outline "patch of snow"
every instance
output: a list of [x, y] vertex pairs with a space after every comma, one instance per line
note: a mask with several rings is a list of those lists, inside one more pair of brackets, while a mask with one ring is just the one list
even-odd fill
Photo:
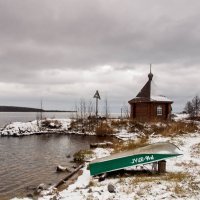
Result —
[[[166, 175], [141, 177], [137, 176], [119, 177], [108, 178], [100, 183], [95, 177], [91, 177], [88, 169], [87, 171], [87, 166], [84, 167], [82, 175], [78, 178], [76, 182], [63, 191], [53, 195], [45, 195], [38, 200], [49, 200], [56, 195], [57, 199], [62, 200], [88, 200], [86, 199], [103, 200], [109, 199], [116, 200], [126, 200], [139, 199], [143, 200], [166, 199], [172, 199], [187, 200], [185, 199], [195, 200], [200, 199], [200, 174], [199, 170], [200, 166], [200, 159], [198, 152], [194, 151], [194, 147], [200, 145], [200, 135], [199, 132], [181, 135], [173, 137], [164, 137], [160, 135], [151, 135], [149, 138], [149, 143], [165, 142], [169, 142], [176, 145], [184, 155], [167, 160], [167, 173]], [[124, 128], [121, 132], [116, 134], [117, 137], [126, 140], [140, 137], [143, 133], [128, 133]], [[166, 180], [165, 177], [166, 177], [169, 172], [174, 173], [179, 173], [188, 174], [189, 177], [182, 180]], [[107, 156], [112, 152], [112, 149], [97, 148], [93, 150], [95, 154], [94, 158], [99, 158]], [[110, 193], [108, 190], [108, 184], [112, 184], [115, 188], [116, 193]], [[138, 181], [138, 178], [144, 178], [149, 179], [144, 181]], [[174, 190], [178, 187], [182, 192], [178, 193]], [[151, 169], [151, 164], [142, 166]], [[126, 169], [131, 171], [131, 168]], [[167, 153], [164, 150], [163, 153]], [[28, 200], [26, 197], [24, 200]]]
[[165, 96], [159, 95], [161, 96], [151, 96], [151, 101], [160, 101], [163, 102], [161, 101], [166, 102], [173, 102], [173, 101]]
[[183, 120], [189, 117], [189, 114], [175, 114], [174, 120], [179, 121], [179, 120]]
[[15, 136], [24, 135], [30, 135], [35, 133], [39, 131], [39, 128], [37, 124], [37, 123], [36, 119], [35, 121], [29, 122], [15, 122], [8, 125], [1, 131], [1, 135], [6, 135], [10, 136], [17, 135]]
[[129, 133], [126, 129], [122, 129], [120, 132], [115, 134], [115, 135], [117, 138], [125, 141], [130, 140], [135, 140], [144, 135], [144, 134], [140, 132], [140, 133], [135, 132]]
[[112, 149], [108, 149], [107, 147], [107, 149], [101, 148], [97, 148], [92, 151], [95, 153], [95, 158], [100, 158], [104, 157], [109, 156], [112, 151]]
[[46, 119], [47, 121], [49, 120], [50, 122], [51, 120], [50, 125], [54, 126], [56, 123], [57, 120], [60, 125], [61, 123], [61, 128], [53, 129], [46, 128], [44, 127], [40, 128], [41, 121], [33, 120], [35, 121], [27, 122], [14, 122], [8, 125], [3, 129], [0, 131], [0, 135], [7, 136], [19, 136], [32, 135], [38, 133], [54, 132], [59, 131], [64, 131], [68, 130], [69, 125], [71, 120], [69, 119]]

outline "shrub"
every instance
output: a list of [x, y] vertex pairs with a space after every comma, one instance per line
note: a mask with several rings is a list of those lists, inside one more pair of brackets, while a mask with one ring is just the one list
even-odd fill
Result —
[[42, 127], [51, 128], [56, 128], [54, 129], [59, 128], [63, 125], [57, 120], [43, 120], [42, 123]]
[[112, 120], [111, 123], [112, 126], [118, 128], [124, 126], [126, 127], [128, 124], [128, 120], [122, 119], [120, 120]]
[[102, 136], [111, 135], [114, 133], [113, 129], [107, 124], [109, 123], [104, 123], [106, 122], [102, 123], [99, 123], [101, 124], [97, 126], [95, 130], [95, 131], [98, 136]]
[[143, 131], [145, 127], [145, 124], [137, 121], [131, 120], [129, 122], [129, 128], [128, 132], [132, 132]]
[[93, 153], [93, 151], [89, 150], [81, 150], [77, 152], [73, 155], [75, 163], [76, 162], [80, 162], [80, 163], [84, 162], [87, 158], [91, 157]]
[[119, 142], [114, 144], [113, 149], [114, 147], [114, 152], [117, 153], [115, 152], [120, 152], [124, 151], [133, 150], [136, 148], [142, 147], [148, 145], [148, 137], [143, 137], [138, 140], [136, 141], [119, 141]]
[[161, 135], [166, 136], [176, 135], [189, 133], [196, 132], [198, 129], [197, 125], [191, 122], [189, 123], [182, 122], [178, 121], [180, 122], [173, 122], [167, 125], [167, 126], [164, 130], [160, 132]]

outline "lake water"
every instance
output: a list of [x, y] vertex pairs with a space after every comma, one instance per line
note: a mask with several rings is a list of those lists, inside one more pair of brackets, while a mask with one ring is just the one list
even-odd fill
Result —
[[[6, 200], [16, 196], [27, 196], [25, 195], [32, 192], [30, 189], [37, 186], [41, 183], [50, 184], [54, 184], [56, 183], [66, 176], [66, 173], [56, 173], [56, 166], [60, 164], [61, 165], [66, 165], [71, 166], [75, 164], [69, 162], [73, 159], [74, 153], [81, 149], [85, 149], [89, 148], [89, 144], [97, 141], [101, 142], [105, 141], [105, 138], [98, 138], [95, 136], [62, 135], [61, 135], [35, 135], [18, 138], [12, 137], [0, 137], [0, 200]], [[70, 153], [71, 157], [67, 158]]]
[[[34, 112], [0, 112], [0, 128], [2, 128], [6, 125], [12, 122], [26, 122], [36, 120], [40, 113]], [[71, 112], [42, 112], [43, 118], [52, 118], [63, 119], [68, 118], [75, 117], [75, 113]], [[118, 113], [112, 113], [111, 116], [113, 117], [117, 117], [121, 115]]]
[[[17, 138], [13, 137], [0, 137], [0, 200], [6, 200], [16, 196], [25, 196], [33, 191], [30, 189], [37, 186], [41, 183], [50, 184], [54, 184], [56, 183], [66, 176], [66, 173], [56, 173], [56, 165], [66, 165], [71, 166], [75, 164], [69, 162], [73, 160], [73, 154], [81, 149], [85, 149], [89, 148], [89, 144], [95, 142], [101, 142], [105, 141], [105, 138], [99, 138], [95, 136], [62, 135], [50, 135], [36, 135]], [[0, 112], [0, 126], [1, 128], [10, 123], [18, 121], [23, 122], [31, 121], [36, 119], [39, 113], [27, 112]], [[73, 113], [58, 112], [60, 113], [52, 112], [43, 113], [43, 117], [50, 118], [55, 118], [62, 119], [71, 117]], [[70, 153], [71, 157], [67, 158]]]
[[[10, 123], [13, 122], [19, 121], [20, 122], [26, 122], [34, 120], [36, 120], [37, 116], [41, 115], [39, 114], [41, 113], [33, 112], [0, 112], [0, 128], [4, 127], [5, 125]], [[42, 117], [51, 118], [56, 118], [61, 119], [68, 118], [74, 115], [72, 114], [74, 113], [66, 112], [45, 112], [41, 114], [44, 116]]]

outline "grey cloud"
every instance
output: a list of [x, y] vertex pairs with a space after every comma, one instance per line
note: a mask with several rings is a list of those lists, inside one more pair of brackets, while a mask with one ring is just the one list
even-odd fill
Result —
[[[65, 97], [72, 100], [90, 92], [97, 87], [109, 93], [113, 102], [115, 97], [121, 101], [128, 100], [138, 92], [145, 81], [149, 68], [149, 63], [153, 63], [155, 67], [155, 81], [158, 91], [168, 95], [179, 102], [177, 107], [183, 107], [184, 102], [194, 94], [199, 93], [199, 87], [192, 89], [193, 84], [198, 85], [198, 77], [200, 60], [199, 56], [200, 46], [200, 38], [199, 34], [200, 28], [200, 16], [199, 12], [200, 2], [196, 0], [179, 0], [175, 1], [161, 0], [124, 0], [83, 0], [61, 0], [57, 1], [49, 0], [0, 0], [0, 82], [7, 84], [11, 94], [13, 89], [9, 87], [9, 83], [21, 84], [31, 91], [38, 91], [53, 98], [55, 93], [64, 101]], [[112, 66], [112, 70], [104, 73], [100, 71], [106, 65]], [[87, 91], [82, 92], [82, 86]], [[21, 94], [23, 98], [27, 96]]]

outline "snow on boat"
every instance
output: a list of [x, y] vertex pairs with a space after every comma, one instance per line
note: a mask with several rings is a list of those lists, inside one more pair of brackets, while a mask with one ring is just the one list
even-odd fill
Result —
[[90, 174], [93, 176], [101, 174], [107, 172], [114, 171], [125, 168], [133, 166], [141, 165], [155, 162], [182, 155], [178, 147], [175, 145], [171, 143], [164, 142], [160, 142], [143, 147], [128, 151], [124, 152], [117, 153], [109, 156], [97, 159], [91, 162], [90, 163], [89, 168], [90, 166]]

